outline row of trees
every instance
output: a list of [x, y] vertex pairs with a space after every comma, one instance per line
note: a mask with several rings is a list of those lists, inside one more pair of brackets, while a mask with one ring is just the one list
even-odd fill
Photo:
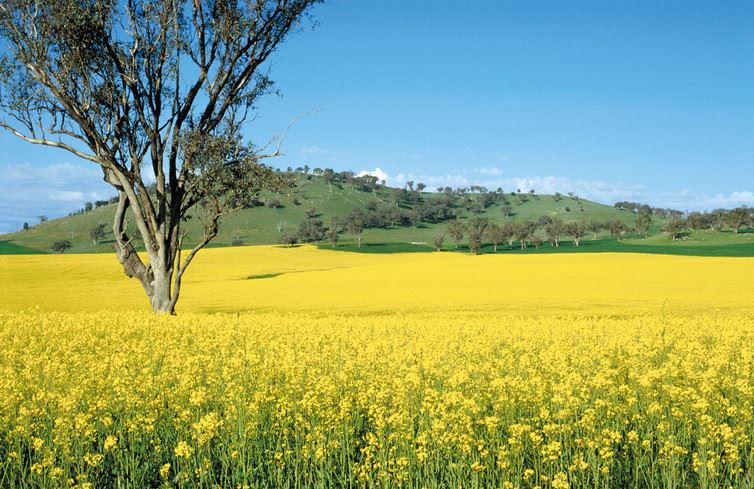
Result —
[[68, 214], [69, 216], [80, 215], [85, 214], [93, 210], [110, 204], [117, 203], [117, 197], [114, 197], [108, 200], [98, 200], [91, 202], [86, 202], [82, 208], [78, 210]]
[[[595, 239], [601, 230], [607, 230], [615, 237], [620, 237], [631, 229], [623, 221], [613, 220], [604, 222], [584, 221], [577, 221], [565, 222], [558, 218], [544, 216], [537, 221], [525, 220], [498, 224], [482, 218], [474, 218], [466, 222], [455, 220], [448, 222], [447, 233], [458, 248], [466, 236], [471, 254], [477, 254], [485, 242], [493, 245], [493, 251], [497, 252], [499, 245], [507, 243], [511, 248], [516, 242], [521, 249], [526, 249], [528, 245], [539, 249], [545, 242], [549, 242], [552, 247], [559, 247], [563, 239], [568, 239], [576, 246], [580, 246], [582, 240], [591, 233]], [[437, 234], [434, 239], [434, 243], [438, 250], [443, 247], [445, 234]]]
[[702, 231], [700, 230], [719, 231], [728, 229], [737, 234], [743, 229], [751, 227], [754, 223], [754, 210], [746, 207], [739, 207], [731, 210], [719, 209], [708, 212], [693, 212], [685, 216], [673, 216], [664, 225], [663, 230], [670, 235], [674, 241], [682, 237], [686, 233], [691, 230]]

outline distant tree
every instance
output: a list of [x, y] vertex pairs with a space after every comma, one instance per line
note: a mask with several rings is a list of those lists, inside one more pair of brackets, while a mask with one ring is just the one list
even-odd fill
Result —
[[331, 244], [333, 248], [336, 248], [337, 244], [339, 240], [340, 227], [340, 223], [337, 217], [333, 217], [329, 226], [326, 233], [327, 237]]
[[636, 219], [635, 223], [635, 227], [638, 232], [644, 235], [645, 239], [648, 237], [648, 232], [652, 224], [652, 217], [648, 214], [640, 214]]
[[287, 245], [287, 247], [291, 247], [294, 245], [298, 243], [298, 239], [296, 235], [292, 234], [286, 234], [280, 239], [281, 244]]
[[513, 228], [513, 233], [516, 240], [519, 241], [521, 249], [526, 249], [526, 244], [528, 240], [530, 240], [535, 231], [537, 230], [538, 226], [536, 222], [526, 220], [517, 222]]
[[307, 243], [320, 241], [324, 239], [325, 235], [325, 230], [322, 221], [318, 219], [307, 219], [300, 224], [297, 234], [299, 242]]
[[713, 222], [714, 218], [711, 213], [703, 212], [692, 212], [686, 217], [686, 221], [690, 229], [695, 230], [701, 230], [714, 229]]
[[61, 240], [53, 243], [51, 247], [52, 250], [61, 253], [61, 254], [72, 247], [72, 243], [70, 241], [66, 240]]
[[332, 184], [335, 178], [335, 174], [334, 170], [330, 168], [325, 168], [322, 173], [322, 176], [324, 180], [328, 185], [330, 193], [332, 193]]
[[89, 231], [89, 236], [95, 246], [98, 244], [99, 240], [105, 237], [105, 224], [101, 223], [93, 227]]
[[725, 224], [725, 217], [726, 211], [723, 209], [715, 209], [710, 213], [711, 217], [711, 225], [713, 230], [717, 231], [721, 231]]
[[619, 239], [629, 230], [628, 226], [622, 221], [615, 219], [606, 222], [605, 226], [610, 231], [611, 237]]
[[559, 192], [555, 192], [553, 196], [553, 198], [555, 201], [556, 202], [560, 201], [562, 198], [562, 194]]
[[507, 243], [509, 247], [512, 247], [515, 240], [516, 231], [517, 223], [515, 222], [505, 222], [501, 227], [501, 232], [504, 237], [504, 239]]
[[580, 222], [570, 222], [565, 225], [565, 234], [570, 235], [572, 239], [575, 246], [578, 247], [582, 238], [586, 235], [587, 231], [587, 227], [584, 223]]
[[344, 171], [340, 173], [340, 176], [342, 180], [343, 181], [350, 186], [353, 191], [355, 191], [356, 190], [355, 185], [356, 178], [354, 173], [351, 171]]
[[535, 234], [533, 235], [532, 235], [530, 239], [530, 243], [536, 248], [534, 249], [539, 249], [541, 248], [543, 244], [543, 240], [539, 235]]
[[396, 208], [399, 208], [402, 201], [404, 197], [405, 191], [405, 190], [397, 188], [396, 188], [394, 189], [393, 189], [390, 195], [391, 200]]
[[498, 245], [506, 240], [506, 235], [503, 226], [490, 222], [487, 226], [485, 230], [485, 239], [493, 244], [493, 251], [495, 254], [498, 250]]
[[436, 247], [437, 251], [441, 251], [444, 243], [445, 238], [445, 234], [443, 233], [436, 233], [433, 238], [433, 242], [435, 247]]
[[466, 226], [461, 221], [457, 220], [453, 220], [448, 222], [447, 231], [455, 243], [455, 247], [458, 248], [460, 243], [463, 238], [466, 231]]
[[278, 198], [274, 197], [271, 198], [266, 201], [266, 205], [268, 208], [275, 209], [282, 208], [283, 206], [281, 202]]
[[560, 238], [564, 231], [564, 224], [562, 220], [558, 218], [552, 218], [548, 222], [544, 224], [544, 231], [547, 238], [551, 245], [555, 247], [559, 247], [559, 242]]
[[23, 230], [27, 230], [31, 228], [30, 227], [28, 223], [29, 222], [24, 222], [23, 225]]
[[353, 212], [347, 217], [346, 224], [349, 233], [357, 238], [358, 247], [361, 247], [362, 234], [365, 226], [365, 219], [362, 212], [357, 210]]
[[93, 208], [93, 203], [91, 202], [86, 202], [84, 206], [84, 212], [90, 212]]
[[424, 191], [426, 189], [426, 185], [424, 183], [420, 182], [416, 184], [416, 191], [420, 193]]
[[37, 216], [39, 220], [39, 223], [42, 224], [48, 221], [48, 217], [45, 215], [41, 215]]
[[479, 252], [488, 222], [486, 219], [479, 218], [475, 218], [470, 220], [467, 226], [467, 230], [469, 239], [469, 248], [471, 253], [475, 255]]
[[318, 214], [316, 208], [312, 207], [305, 210], [305, 215], [307, 219], [311, 219], [317, 216]]
[[686, 227], [685, 220], [673, 217], [664, 224], [663, 231], [670, 235], [673, 241], [675, 241], [682, 236], [682, 234]]
[[752, 210], [745, 207], [740, 207], [727, 211], [725, 215], [725, 221], [732, 230], [737, 234], [742, 227], [751, 225], [752, 218], [751, 214]]
[[587, 224], [587, 228], [592, 234], [592, 238], [593, 240], [597, 240], [598, 236], [598, 234], [601, 230], [605, 228], [605, 224], [598, 221], [591, 221]]
[[502, 213], [506, 218], [511, 216], [513, 210], [511, 205], [505, 205], [501, 206], [501, 211]]
[[243, 244], [242, 234], [242, 230], [237, 228], [232, 230], [231, 235], [231, 245], [234, 246], [242, 246]]

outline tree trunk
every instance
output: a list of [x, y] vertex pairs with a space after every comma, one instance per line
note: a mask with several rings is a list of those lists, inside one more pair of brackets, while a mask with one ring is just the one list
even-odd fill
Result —
[[172, 271], [164, 270], [159, 270], [160, 266], [157, 270], [153, 269], [154, 273], [154, 279], [151, 284], [151, 294], [148, 293], [153, 312], [157, 313], [174, 314], [175, 310], [171, 292]]
[[493, 248], [493, 252], [496, 253], [497, 253], [498, 243], [494, 243]]

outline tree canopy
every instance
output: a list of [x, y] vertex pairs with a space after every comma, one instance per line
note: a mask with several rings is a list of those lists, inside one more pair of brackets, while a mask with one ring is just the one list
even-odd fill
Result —
[[[275, 142], [265, 148], [248, 144], [241, 138], [241, 128], [260, 98], [274, 86], [269, 76], [268, 58], [320, 0], [4, 0], [0, 5], [0, 107], [0, 126], [27, 142], [62, 149], [101, 167], [104, 179], [118, 191], [118, 207], [113, 224], [114, 250], [128, 276], [139, 278], [155, 311], [174, 312], [182, 276], [197, 252], [216, 236], [221, 217], [245, 205], [259, 190], [283, 188], [285, 181], [262, 161], [279, 153]], [[194, 213], [204, 222], [204, 237], [182, 258], [183, 236], [180, 223]], [[126, 226], [128, 210], [149, 258], [145, 263], [137, 254]]]

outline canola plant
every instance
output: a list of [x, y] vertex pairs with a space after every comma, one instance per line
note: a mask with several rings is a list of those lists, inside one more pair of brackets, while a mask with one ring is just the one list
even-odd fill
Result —
[[[210, 250], [184, 287], [193, 291], [179, 317], [156, 317], [145, 310], [136, 288], [96, 262], [106, 257], [41, 257], [0, 258], [0, 288], [8, 300], [0, 313], [0, 487], [221, 487], [387, 487], [436, 488], [750, 487], [754, 486], [754, 320], [746, 300], [751, 260], [605, 255], [577, 255], [473, 257], [444, 255], [343, 255], [306, 248], [289, 250], [262, 248]], [[77, 305], [61, 301], [75, 284], [50, 271], [76, 262], [77, 274], [113, 281], [113, 287], [92, 288], [93, 300], [81, 295]], [[122, 299], [105, 300], [113, 290], [135, 302], [141, 311]], [[32, 272], [36, 266], [47, 269], [49, 278]], [[24, 290], [19, 277], [25, 272], [31, 276]], [[602, 282], [609, 275], [626, 287]], [[46, 295], [55, 281], [61, 293]], [[453, 295], [440, 288], [455, 283]], [[627, 279], [632, 276], [645, 281], [641, 286]]]

